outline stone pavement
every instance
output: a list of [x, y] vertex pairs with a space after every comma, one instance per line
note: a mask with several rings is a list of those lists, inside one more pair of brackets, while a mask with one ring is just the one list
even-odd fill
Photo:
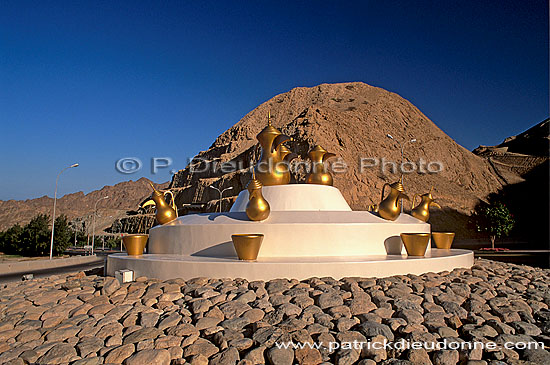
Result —
[[[279, 279], [268, 282], [224, 279], [158, 280], [139, 277], [136, 282], [120, 285], [114, 278], [73, 274], [0, 285], [0, 363], [21, 364], [182, 364], [188, 362], [194, 364], [373, 364], [550, 364], [550, 352], [540, 348], [523, 349], [521, 344], [541, 343], [550, 346], [550, 270], [477, 259], [473, 269], [459, 269], [449, 272], [379, 278], [312, 278], [304, 281]], [[459, 345], [463, 340], [497, 344], [497, 348], [453, 349], [437, 348], [432, 345], [445, 341]], [[370, 342], [432, 343], [423, 348], [377, 348], [360, 345]], [[278, 348], [283, 344], [307, 344], [304, 348]], [[503, 348], [505, 343], [516, 345], [512, 348]]]

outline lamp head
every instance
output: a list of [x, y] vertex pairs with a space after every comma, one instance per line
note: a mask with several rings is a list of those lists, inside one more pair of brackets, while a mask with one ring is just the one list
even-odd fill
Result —
[[394, 139], [392, 135], [391, 134], [387, 134], [386, 136], [391, 139]]
[[417, 141], [417, 140], [418, 139], [414, 138], [409, 141], [412, 143], [413, 143]]
[[69, 167], [72, 168], [77, 167], [80, 165], [77, 163], [73, 164]]

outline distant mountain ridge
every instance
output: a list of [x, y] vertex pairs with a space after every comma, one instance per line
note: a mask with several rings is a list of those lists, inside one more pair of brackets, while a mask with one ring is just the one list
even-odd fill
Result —
[[[139, 203], [151, 194], [150, 180], [141, 177], [139, 180], [122, 182], [111, 186], [107, 186], [89, 193], [78, 192], [69, 194], [57, 199], [56, 208], [56, 215], [66, 214], [70, 220], [81, 217], [85, 220], [92, 216], [95, 203], [104, 196], [111, 197], [97, 204], [101, 217], [97, 220], [98, 227], [107, 227], [118, 217], [125, 216], [127, 210], [137, 209]], [[27, 223], [40, 212], [51, 216], [53, 208], [53, 198], [44, 196], [36, 199], [0, 201], [0, 230], [4, 230], [17, 223], [23, 225]], [[158, 188], [165, 188], [168, 183], [160, 184], [152, 183]]]
[[530, 173], [531, 171], [548, 161], [550, 150], [550, 120], [546, 119], [541, 122], [521, 133], [515, 136], [508, 137], [501, 143], [495, 146], [486, 146], [482, 145], [473, 150], [473, 153], [487, 159], [500, 175], [509, 175], [510, 172], [523, 177]]

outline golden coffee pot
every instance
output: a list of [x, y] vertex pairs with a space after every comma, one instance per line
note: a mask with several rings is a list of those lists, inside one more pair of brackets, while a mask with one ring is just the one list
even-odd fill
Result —
[[[397, 219], [401, 212], [401, 199], [405, 199], [410, 201], [409, 197], [404, 193], [404, 188], [402, 184], [402, 176], [399, 181], [391, 184], [385, 183], [382, 190], [381, 202], [378, 206], [378, 212], [381, 217], [385, 219], [393, 221]], [[391, 190], [388, 196], [384, 199], [385, 186], [389, 186]]]
[[[153, 192], [151, 198], [141, 205], [142, 208], [151, 205], [155, 205], [156, 210], [155, 215], [156, 219], [159, 224], [165, 224], [172, 221], [178, 217], [178, 214], [173, 193], [169, 190], [164, 192], [156, 190], [154, 186], [150, 183], [151, 187], [153, 188]], [[166, 203], [165, 194], [169, 194], [171, 197], [171, 204]]]
[[253, 175], [251, 180], [246, 187], [249, 193], [249, 200], [246, 206], [245, 210], [247, 215], [250, 220], [255, 221], [261, 221], [267, 219], [270, 213], [270, 208], [269, 204], [265, 199], [262, 194], [262, 183], [256, 178], [254, 170], [252, 171]]
[[306, 183], [311, 184], [333, 185], [333, 179], [331, 175], [327, 170], [324, 162], [328, 159], [336, 156], [336, 155], [327, 151], [319, 145], [317, 145], [307, 154], [312, 162], [311, 171], [306, 177]]
[[256, 137], [259, 142], [262, 150], [260, 159], [255, 168], [257, 178], [264, 186], [288, 184], [290, 181], [290, 172], [288, 162], [283, 158], [288, 155], [286, 146], [281, 153], [282, 143], [292, 140], [289, 136], [284, 135], [276, 128], [271, 125], [271, 116], [269, 112], [268, 117], [268, 125]]
[[280, 161], [284, 161], [288, 163], [289, 163], [294, 159], [298, 157], [298, 155], [297, 154], [292, 152], [289, 148], [282, 144], [281, 144], [277, 150], [279, 156], [278, 156]]
[[[432, 194], [433, 186], [432, 186], [429, 192], [425, 194], [421, 195], [415, 194], [413, 198], [412, 204], [414, 208], [411, 211], [411, 215], [416, 218], [425, 222], [429, 220], [430, 211], [429, 213], [429, 207], [433, 205], [441, 209], [441, 207], [433, 198]], [[420, 197], [421, 199], [418, 206], [414, 207], [415, 201], [416, 201], [416, 197]]]

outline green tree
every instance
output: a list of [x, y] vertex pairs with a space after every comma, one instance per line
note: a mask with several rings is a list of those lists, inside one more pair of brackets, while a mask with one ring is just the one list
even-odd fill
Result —
[[21, 236], [21, 249], [20, 253], [29, 256], [41, 256], [49, 253], [51, 232], [49, 228], [49, 216], [45, 214], [38, 214], [24, 227]]
[[59, 215], [55, 221], [54, 238], [53, 253], [56, 255], [62, 254], [71, 244], [71, 238], [74, 237], [74, 232], [71, 228], [69, 224], [68, 219], [66, 215]]
[[23, 228], [18, 223], [5, 231], [0, 233], [0, 251], [6, 254], [17, 254], [21, 253], [21, 239]]
[[508, 235], [514, 226], [515, 222], [514, 218], [504, 203], [498, 201], [479, 204], [474, 211], [473, 218], [475, 226], [477, 231], [485, 233], [489, 235], [492, 249], [495, 249], [495, 242], [496, 238], [500, 238]]
[[121, 239], [119, 236], [112, 236], [108, 238], [105, 243], [105, 246], [110, 248], [113, 249], [119, 249], [120, 247], [121, 241], [120, 243]]

